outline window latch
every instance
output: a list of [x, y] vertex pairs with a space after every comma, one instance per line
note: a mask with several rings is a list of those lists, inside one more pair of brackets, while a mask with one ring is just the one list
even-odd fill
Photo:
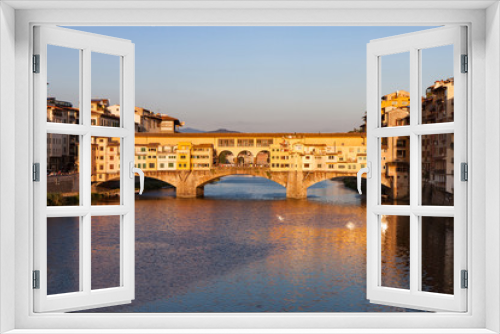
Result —
[[136, 168], [134, 165], [134, 162], [130, 162], [129, 165], [130, 174], [130, 178], [133, 179], [135, 178], [135, 173], [139, 174], [140, 180], [140, 189], [139, 194], [140, 196], [143, 192], [144, 186], [144, 173], [140, 168]]
[[360, 195], [361, 193], [362, 195], [361, 185], [362, 181], [361, 183], [362, 176], [365, 172], [367, 174], [367, 178], [370, 179], [371, 177], [371, 162], [367, 162], [367, 167], [365, 168], [361, 168], [357, 173], [357, 189]]

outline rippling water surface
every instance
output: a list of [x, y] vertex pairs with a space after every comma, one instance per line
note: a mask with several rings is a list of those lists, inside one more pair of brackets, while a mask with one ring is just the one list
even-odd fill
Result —
[[[93, 312], [354, 312], [411, 311], [372, 304], [366, 298], [366, 212], [364, 199], [338, 181], [326, 181], [309, 188], [308, 200], [286, 200], [284, 188], [268, 180], [254, 177], [225, 177], [220, 182], [205, 186], [205, 199], [175, 199], [175, 189], [152, 190], [137, 198], [136, 205], [136, 299], [130, 304], [93, 310]], [[389, 286], [406, 286], [408, 282], [409, 244], [399, 237], [395, 241], [390, 239], [406, 234], [405, 223], [401, 226], [397, 223], [390, 223], [386, 233], [388, 239], [384, 267], [385, 282], [390, 282]], [[93, 264], [93, 279], [105, 281], [116, 276], [116, 247], [103, 247], [107, 242], [96, 242], [92, 251], [99, 263]], [[49, 254], [49, 273], [55, 282], [64, 278], [57, 269], [65, 263], [59, 252]], [[65, 258], [72, 258], [67, 246], [72, 241], [71, 233], [58, 231], [66, 236], [67, 242], [60, 242], [54, 247], [65, 251]], [[93, 240], [106, 240], [111, 228], [99, 228], [100, 223], [92, 234]], [[66, 270], [67, 277], [78, 277], [72, 270]], [[93, 282], [93, 286], [102, 286], [104, 282]]]

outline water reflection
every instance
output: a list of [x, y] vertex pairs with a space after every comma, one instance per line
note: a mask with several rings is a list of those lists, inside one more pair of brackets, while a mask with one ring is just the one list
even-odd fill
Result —
[[[308, 200], [286, 200], [285, 190], [271, 181], [259, 178], [227, 177], [218, 183], [205, 186], [205, 199], [177, 200], [173, 189], [152, 190], [136, 200], [136, 298], [131, 304], [93, 310], [91, 312], [352, 312], [412, 311], [368, 303], [366, 298], [366, 212], [364, 200], [355, 191], [345, 188], [342, 182], [326, 181], [310, 188]], [[405, 275], [404, 271], [394, 267], [387, 275]], [[407, 263], [394, 262], [396, 266], [406, 267]]]
[[80, 262], [79, 251], [80, 219], [77, 217], [68, 217], [64, 218], [47, 218], [47, 295], [75, 292], [80, 290], [80, 275], [79, 270]]
[[387, 287], [406, 289], [410, 288], [410, 216], [392, 216], [384, 215], [380, 217], [381, 239], [381, 285]]

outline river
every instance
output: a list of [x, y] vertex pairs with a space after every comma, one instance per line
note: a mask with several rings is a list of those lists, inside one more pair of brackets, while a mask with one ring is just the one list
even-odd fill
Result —
[[[92, 310], [90, 312], [382, 312], [386, 311], [406, 312], [411, 310], [372, 304], [366, 299], [366, 210], [364, 198], [345, 186], [342, 181], [325, 181], [310, 187], [307, 200], [287, 200], [284, 187], [263, 178], [235, 176], [222, 178], [218, 183], [205, 185], [205, 197], [201, 199], [175, 199], [175, 189], [164, 189], [146, 192], [136, 198], [136, 298], [131, 304]], [[383, 285], [406, 288], [409, 284], [409, 225], [405, 219], [387, 219], [384, 224]], [[118, 261], [118, 229], [101, 224], [92, 232], [93, 279], [92, 286], [99, 287], [118, 285], [119, 280]], [[77, 268], [69, 264], [78, 254], [71, 255], [71, 244], [77, 242], [77, 233], [68, 231], [67, 225], [49, 222], [49, 239], [58, 238], [49, 254], [49, 275], [52, 281], [65, 282], [49, 286], [52, 292], [77, 285]], [[441, 270], [448, 259], [431, 263], [435, 270], [424, 273], [429, 283], [446, 287], [452, 281], [448, 272]], [[449, 230], [432, 231], [438, 240], [449, 237]], [[443, 242], [437, 242], [435, 246], [426, 245], [442, 251]]]

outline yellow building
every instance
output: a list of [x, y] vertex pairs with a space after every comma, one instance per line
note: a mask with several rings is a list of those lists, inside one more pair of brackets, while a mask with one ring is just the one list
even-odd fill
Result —
[[[409, 114], [410, 102], [410, 96], [409, 92], [402, 90], [398, 90], [398, 91], [382, 96], [381, 107], [382, 127], [390, 126], [394, 126], [389, 124], [388, 125], [389, 121], [387, 114], [388, 112], [394, 109], [398, 109], [403, 110]], [[398, 114], [398, 119], [405, 118]]]
[[147, 168], [148, 145], [135, 144], [135, 166], [136, 168], [140, 168], [144, 170]]
[[193, 170], [208, 170], [213, 167], [214, 156], [213, 154], [214, 150], [212, 144], [199, 144], [197, 145], [192, 145], [191, 152], [191, 165]]
[[91, 99], [91, 125], [98, 126], [116, 127], [120, 127], [120, 117], [114, 114], [108, 109], [109, 105], [109, 99]]
[[180, 170], [190, 170], [191, 168], [191, 150], [192, 144], [189, 142], [180, 142], [177, 149], [176, 153], [177, 157], [176, 162], [177, 160], [177, 169]]
[[92, 153], [92, 174], [91, 178], [92, 182], [96, 181], [101, 182], [120, 178], [120, 142], [119, 138], [96, 137], [92, 137], [91, 141]]
[[[305, 171], [321, 170], [328, 171], [339, 171], [346, 170], [351, 172], [365, 166], [365, 157], [357, 157], [366, 154], [366, 139], [364, 135], [359, 133], [315, 134], [225, 133], [201, 133], [191, 134], [171, 133], [137, 133], [135, 138], [137, 147], [136, 152], [145, 147], [150, 154], [151, 145], [157, 147], [157, 163], [156, 170], [170, 170], [170, 164], [175, 161], [176, 170], [204, 170], [217, 167], [228, 167], [227, 165], [246, 167], [268, 167], [273, 171], [288, 171], [292, 170]], [[136, 163], [143, 164], [141, 158], [137, 156]], [[259, 153], [261, 157], [260, 163], [257, 163]], [[227, 156], [233, 157], [228, 163]]]
[[[272, 171], [289, 171], [293, 170], [304, 171], [349, 171], [358, 170], [366, 166], [366, 150], [365, 139], [363, 136], [355, 135], [353, 136], [347, 135], [342, 137], [335, 137], [327, 141], [327, 143], [307, 142], [305, 138], [284, 138], [275, 144], [271, 145], [271, 161], [270, 166]], [[315, 140], [322, 141], [319, 138]]]
[[177, 170], [177, 157], [176, 153], [177, 149], [177, 145], [159, 145], [157, 153], [157, 170]]
[[146, 164], [147, 166], [145, 171], [153, 171], [157, 170], [157, 154], [159, 143], [149, 143], [147, 146], [147, 150], [148, 154], [147, 155]]
[[[271, 170], [276, 171], [289, 171], [292, 163], [290, 154], [291, 150], [291, 146], [289, 142], [285, 141], [283, 142], [270, 145], [270, 162]], [[294, 166], [297, 161], [293, 161]]]

